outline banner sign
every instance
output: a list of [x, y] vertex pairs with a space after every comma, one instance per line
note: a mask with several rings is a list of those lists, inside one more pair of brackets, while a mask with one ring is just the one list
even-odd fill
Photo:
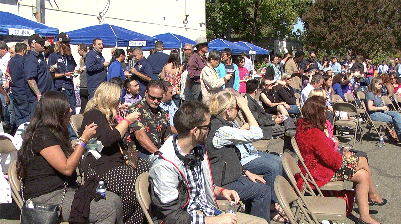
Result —
[[146, 46], [146, 41], [129, 41], [129, 46], [137, 46], [135, 47], [140, 46]]
[[30, 36], [34, 34], [35, 34], [34, 30], [28, 29], [20, 29], [12, 28], [8, 28], [8, 31], [9, 35], [22, 36]]

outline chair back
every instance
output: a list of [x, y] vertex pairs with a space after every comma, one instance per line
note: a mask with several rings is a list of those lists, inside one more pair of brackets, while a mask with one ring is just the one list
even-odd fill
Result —
[[70, 124], [72, 128], [78, 137], [79, 137], [79, 133], [78, 135], [79, 130], [81, 127], [83, 119], [83, 114], [74, 114], [76, 115], [71, 115], [70, 122]]
[[357, 97], [362, 101], [364, 101], [366, 99], [365, 94], [364, 92], [360, 91], [357, 92]]
[[388, 96], [382, 96], [381, 98], [384, 103], [384, 104], [388, 105], [392, 105], [392, 102]]
[[347, 102], [355, 102], [355, 98], [354, 98], [353, 94], [349, 93], [345, 93], [344, 95]]
[[352, 104], [351, 103], [343, 102], [337, 102], [333, 104], [333, 110], [335, 111], [348, 112], [346, 113], [350, 116], [354, 116], [358, 114], [357, 108]]
[[16, 203], [19, 208], [21, 209], [23, 205], [23, 200], [21, 196], [21, 182], [19, 179], [17, 174], [16, 161], [15, 161], [11, 163], [8, 170], [8, 178], [11, 189], [12, 197]]
[[395, 94], [393, 94], [393, 96], [394, 98], [397, 103], [401, 103], [401, 97], [399, 95]]
[[149, 192], [149, 182], [148, 177], [149, 179], [149, 173], [147, 172], [143, 172], [145, 173], [140, 174], [137, 179], [135, 183], [135, 187], [136, 197], [147, 219], [148, 223], [153, 223], [153, 221], [149, 213], [150, 203], [151, 205], [151, 200]]
[[300, 95], [301, 97], [300, 93], [296, 92], [295, 91], [294, 96], [298, 99], [300, 99]]
[[277, 176], [274, 183], [274, 190], [280, 204], [289, 220], [291, 224], [306, 223], [319, 223], [315, 216], [313, 214], [301, 198], [296, 194], [291, 186], [285, 178], [281, 176]]
[[332, 96], [332, 101], [335, 102], [343, 102], [344, 101], [340, 95], [335, 94], [333, 95]]
[[17, 150], [14, 145], [10, 139], [4, 136], [0, 136], [0, 153], [10, 153], [14, 151], [18, 151]]

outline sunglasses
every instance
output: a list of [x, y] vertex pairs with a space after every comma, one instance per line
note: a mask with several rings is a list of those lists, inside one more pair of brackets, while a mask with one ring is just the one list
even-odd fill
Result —
[[184, 51], [188, 50], [192, 50], [190, 49], [183, 49]]
[[196, 127], [199, 129], [203, 129], [210, 130], [211, 126], [211, 123], [208, 123], [210, 124], [199, 126]]
[[162, 98], [164, 97], [157, 97], [153, 96], [148, 93], [149, 94], [147, 94], [150, 100], [153, 101], [157, 100], [158, 101], [162, 101]]

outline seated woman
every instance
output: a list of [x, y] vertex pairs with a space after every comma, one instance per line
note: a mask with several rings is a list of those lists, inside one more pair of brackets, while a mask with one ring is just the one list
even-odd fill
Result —
[[401, 139], [401, 118], [400, 114], [396, 111], [390, 111], [389, 107], [384, 104], [381, 98], [382, 79], [378, 78], [374, 78], [370, 84], [368, 91], [365, 98], [368, 112], [372, 120], [377, 121], [383, 121], [394, 126], [395, 131], [398, 139]]
[[346, 90], [349, 84], [352, 77], [352, 75], [350, 72], [347, 76], [343, 77], [344, 76], [340, 73], [336, 75], [335, 75], [332, 80], [332, 88], [334, 92], [334, 94], [335, 94], [339, 95], [345, 102], [345, 98], [344, 93], [346, 93]]
[[[355, 153], [346, 149], [339, 152], [336, 146], [338, 143], [331, 138], [333, 129], [332, 125], [325, 119], [326, 107], [324, 97], [317, 96], [313, 96], [307, 99], [302, 109], [303, 118], [298, 121], [297, 131], [295, 137], [301, 153], [306, 165], [319, 187], [323, 186], [330, 181], [347, 180], [354, 182], [356, 186], [355, 190], [356, 194], [356, 201], [358, 206], [360, 217], [359, 223], [367, 223], [378, 224], [369, 214], [369, 199], [373, 204], [382, 205], [386, 204], [386, 200], [380, 197], [376, 191], [375, 186], [372, 180], [371, 171], [366, 158], [356, 156]], [[298, 187], [302, 188], [302, 178], [298, 178]], [[302, 166], [301, 168], [303, 173], [306, 173]]]
[[[68, 137], [68, 132], [67, 128], [72, 110], [71, 110], [67, 96], [62, 92], [51, 91], [44, 94], [39, 102], [29, 125], [23, 137], [23, 141], [22, 146], [18, 153], [17, 168], [17, 173], [23, 184], [23, 196], [24, 200], [31, 199], [33, 202], [51, 204], [61, 204], [63, 221], [67, 221], [70, 215], [71, 207], [77, 187], [75, 170], [81, 159], [82, 154], [86, 151], [84, 147], [88, 139], [96, 134], [97, 126], [94, 122], [84, 125], [81, 141], [74, 148], [71, 154], [72, 147]], [[122, 206], [121, 199], [115, 194], [111, 192], [106, 192], [106, 199], [102, 199], [97, 202], [93, 200], [90, 204], [89, 222], [102, 223], [122, 223]], [[69, 187], [64, 187], [66, 182]], [[66, 155], [70, 152], [70, 156]]]
[[[209, 105], [212, 116], [211, 121], [211, 128], [206, 145], [210, 160], [214, 182], [216, 185], [237, 191], [241, 199], [245, 200], [252, 199], [251, 214], [265, 219], [270, 222], [270, 210], [272, 210], [273, 220], [283, 222], [287, 220], [282, 210], [274, 193], [274, 181], [277, 175], [282, 175], [282, 167], [281, 160], [279, 156], [262, 152], [258, 152], [251, 143], [255, 141], [260, 140], [263, 136], [262, 130], [253, 116], [248, 106], [247, 98], [241, 96], [233, 89], [226, 89], [213, 96]], [[243, 111], [250, 124], [241, 128], [235, 120], [239, 109]], [[257, 176], [263, 174], [263, 178]]]
[[266, 79], [262, 79], [261, 83], [262, 87], [262, 91], [260, 95], [260, 100], [262, 103], [263, 108], [265, 109], [266, 113], [271, 114], [275, 114], [279, 113], [282, 115], [288, 116], [289, 115], [288, 111], [290, 107], [286, 102], [282, 101], [280, 97], [274, 89], [272, 88], [276, 86], [276, 82], [271, 80]]
[[124, 223], [142, 223], [143, 217], [143, 213], [141, 208], [135, 197], [134, 185], [137, 177], [143, 172], [149, 170], [149, 165], [147, 161], [139, 159], [136, 170], [127, 165], [122, 152], [125, 147], [123, 143], [122, 138], [127, 131], [129, 125], [137, 120], [140, 114], [136, 112], [128, 114], [118, 125], [116, 121], [116, 116], [119, 104], [121, 89], [118, 85], [108, 82], [102, 82], [96, 90], [93, 97], [88, 103], [85, 110], [82, 123], [83, 127], [88, 124], [95, 123], [98, 125], [98, 130], [93, 137], [102, 143], [103, 147], [100, 153], [101, 157], [97, 159], [91, 155], [87, 156], [84, 166], [88, 167], [86, 176], [97, 175], [100, 179], [105, 181], [107, 190], [115, 193], [121, 197], [123, 205], [123, 215]]

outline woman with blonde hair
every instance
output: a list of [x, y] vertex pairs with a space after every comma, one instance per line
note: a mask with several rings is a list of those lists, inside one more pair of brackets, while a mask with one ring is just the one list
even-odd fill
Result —
[[143, 217], [143, 213], [135, 197], [134, 185], [137, 177], [143, 172], [148, 170], [149, 165], [146, 161], [139, 159], [136, 170], [127, 165], [124, 157], [122, 153], [125, 147], [123, 143], [122, 138], [127, 131], [130, 124], [137, 121], [140, 113], [136, 112], [128, 114], [118, 125], [116, 121], [116, 117], [119, 104], [121, 89], [118, 85], [108, 82], [102, 82], [95, 91], [94, 95], [88, 103], [84, 112], [82, 126], [84, 126], [93, 122], [98, 125], [97, 132], [93, 137], [102, 143], [103, 147], [100, 151], [96, 158], [92, 155], [88, 155], [84, 167], [88, 167], [86, 176], [96, 175], [105, 182], [108, 190], [115, 193], [121, 197], [123, 205], [123, 219], [124, 223], [142, 223]]
[[[252, 113], [249, 108], [247, 98], [240, 96], [238, 92], [233, 89], [228, 88], [219, 92], [212, 97], [209, 106], [211, 115], [212, 113], [210, 132], [206, 143], [206, 147], [209, 157], [214, 183], [218, 186], [237, 191], [242, 200], [250, 200], [252, 205], [250, 214], [270, 221], [270, 210], [274, 221], [284, 222], [287, 220], [283, 211], [279, 205], [273, 189], [274, 180], [277, 175], [282, 175], [282, 167], [280, 157], [275, 155], [257, 151], [251, 143], [255, 141], [259, 140], [263, 137], [263, 133]], [[241, 128], [235, 120], [239, 110], [242, 110], [250, 125], [245, 125]], [[259, 176], [263, 174], [263, 178]]]

